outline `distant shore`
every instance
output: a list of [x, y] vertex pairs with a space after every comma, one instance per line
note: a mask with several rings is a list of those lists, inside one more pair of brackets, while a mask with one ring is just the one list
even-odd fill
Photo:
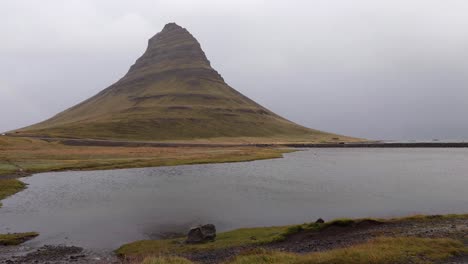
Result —
[[181, 142], [160, 142], [138, 141], [109, 140], [99, 139], [60, 138], [41, 137], [32, 137], [34, 138], [49, 142], [55, 142], [69, 146], [90, 146], [113, 147], [279, 147], [302, 148], [468, 148], [468, 142], [445, 142], [441, 141], [423, 142], [396, 142], [374, 141], [352, 142], [335, 142], [313, 143], [284, 143], [280, 142], [276, 143], [230, 143], [216, 142], [212, 143], [183, 141]]
[[163, 145], [153, 145], [143, 142], [127, 142], [96, 140], [52, 139], [0, 136], [0, 179], [6, 179], [17, 178], [40, 172], [76, 170], [101, 170], [166, 166], [212, 163], [241, 162], [266, 159], [281, 158], [283, 154], [294, 151], [293, 149], [277, 148], [273, 147], [233, 146], [203, 145], [199, 146]]
[[284, 146], [298, 148], [468, 148], [468, 142], [391, 142], [393, 143], [385, 142], [373, 142], [371, 143], [335, 143], [313, 144], [284, 144]]

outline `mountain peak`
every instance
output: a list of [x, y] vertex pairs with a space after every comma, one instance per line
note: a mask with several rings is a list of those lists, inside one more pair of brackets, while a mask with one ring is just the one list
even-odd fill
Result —
[[184, 68], [184, 69], [203, 68], [211, 69], [210, 62], [209, 62], [198, 41], [192, 36], [188, 30], [174, 23], [169, 23], [164, 26], [163, 30], [149, 39], [147, 48], [145, 52], [135, 63], [130, 69], [126, 76], [132, 73], [144, 71], [147, 72], [159, 72]]
[[[182, 40], [186, 42], [196, 42], [198, 45], [198, 41], [192, 36], [188, 30], [172, 22], [165, 25], [162, 30], [149, 39], [148, 44], [148, 49], [152, 48], [152, 46], [160, 46], [161, 42], [166, 42], [162, 44], [167, 44], [169, 45], [174, 44], [173, 41], [180, 41]], [[166, 43], [171, 42], [173, 43]]]
[[184, 29], [175, 23], [173, 22], [170, 23], [166, 24], [163, 29], [162, 31], [164, 32], [167, 31], [175, 30], [180, 29]]
[[144, 141], [208, 139], [209, 138], [304, 138], [325, 140], [334, 136], [300, 126], [277, 115], [263, 107], [226, 84], [221, 76], [212, 68], [199, 43], [188, 30], [174, 23], [165, 24], [161, 32], [149, 39], [146, 51], [130, 68], [127, 74], [115, 83], [89, 99], [41, 123], [22, 129], [18, 133], [43, 136], [83, 138], [118, 139]]

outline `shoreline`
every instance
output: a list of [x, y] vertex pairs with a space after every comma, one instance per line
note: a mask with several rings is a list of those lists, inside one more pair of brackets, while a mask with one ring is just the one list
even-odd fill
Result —
[[335, 143], [313, 144], [286, 144], [283, 146], [298, 148], [468, 148], [468, 142], [391, 142], [393, 143], [385, 142], [380, 142], [378, 143]]
[[[372, 259], [380, 258], [380, 262], [371, 263], [420, 263], [421, 259], [429, 263], [466, 263], [468, 259], [468, 214], [449, 214], [447, 215], [417, 215], [408, 217], [383, 219], [377, 218], [347, 219], [337, 219], [321, 223], [314, 222], [295, 225], [266, 227], [244, 228], [218, 233], [216, 241], [199, 244], [184, 244], [185, 237], [154, 240], [144, 240], [128, 243], [107, 254], [94, 252], [92, 248], [82, 248], [74, 246], [48, 245], [34, 248], [19, 245], [9, 246], [0, 246], [0, 263], [36, 263], [40, 264], [51, 263], [61, 263], [71, 261], [78, 264], [92, 263], [111, 264], [124, 263], [129, 264], [152, 263], [165, 264], [178, 259], [188, 263], [214, 264], [221, 263], [284, 263], [279, 261], [265, 262], [243, 262], [243, 259], [274, 259], [296, 260], [302, 263], [303, 259], [310, 259], [310, 263], [357, 263], [347, 259], [351, 256], [362, 258], [360, 263], [368, 257]], [[315, 262], [315, 258], [328, 258], [330, 262]], [[391, 253], [382, 255], [381, 248], [387, 249]], [[351, 255], [346, 252], [354, 252]]]
[[[373, 263], [418, 263], [423, 260], [428, 261], [424, 263], [461, 263], [468, 260], [468, 214], [462, 215], [419, 215], [401, 218], [383, 219], [338, 219], [323, 223], [308, 223], [297, 225], [273, 227], [246, 228], [220, 233], [215, 241], [202, 244], [187, 244], [183, 242], [185, 238], [181, 238], [158, 240], [143, 240], [123, 245], [115, 251], [121, 259], [127, 260], [131, 263], [147, 263], [140, 261], [158, 260], [163, 261], [158, 263], [169, 263], [174, 257], [183, 259], [187, 263], [202, 263], [206, 264], [223, 263], [256, 263], [258, 262], [243, 262], [252, 259], [264, 260], [281, 256], [280, 260], [284, 259], [285, 263], [297, 263], [289, 260], [296, 260], [301, 263], [369, 263], [365, 260], [373, 260]], [[449, 255], [442, 247], [436, 246], [439, 242], [457, 244], [458, 250], [452, 248]], [[380, 251], [379, 247], [393, 251], [388, 257]], [[259, 263], [284, 263], [279, 261], [266, 262]], [[324, 259], [328, 258], [330, 262], [320, 262]], [[432, 247], [435, 252], [427, 253]], [[462, 262], [444, 262], [446, 261], [464, 261]], [[304, 262], [308, 257], [310, 262]], [[320, 261], [315, 262], [317, 257]]]
[[213, 163], [240, 162], [266, 159], [281, 158], [282, 154], [294, 151], [294, 149], [282, 149], [270, 147], [261, 148], [250, 146], [228, 146], [224, 147], [203, 145], [186, 147], [182, 146], [152, 146], [140, 143], [128, 142], [123, 145], [115, 145], [118, 143], [106, 141], [98, 143], [91, 141], [83, 145], [67, 145], [60, 141], [29, 138], [0, 136], [0, 179], [18, 178], [36, 173], [58, 171], [101, 170], [168, 166]]
[[276, 148], [286, 147], [293, 148], [468, 148], [468, 142], [445, 142], [441, 141], [423, 142], [395, 142], [373, 141], [351, 142], [340, 141], [336, 142], [311, 143], [303, 142], [298, 142], [256, 143], [228, 143], [218, 142], [213, 143], [193, 142], [159, 142], [112, 140], [96, 139], [61, 138], [41, 137], [27, 137], [13, 136], [19, 138], [32, 138], [42, 140], [51, 143], [57, 143], [69, 146], [86, 146], [90, 147], [94, 146], [105, 147], [153, 147], [158, 148], [171, 147], [175, 148], [179, 147], [186, 148], [202, 148], [206, 147], [211, 148], [238, 147]]

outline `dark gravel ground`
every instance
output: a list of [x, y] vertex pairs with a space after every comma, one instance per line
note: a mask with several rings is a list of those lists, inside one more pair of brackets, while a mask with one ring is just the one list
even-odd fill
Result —
[[0, 248], [0, 264], [61, 264], [68, 263], [85, 264], [83, 263], [101, 264], [122, 263], [116, 257], [107, 253], [99, 254], [83, 250], [83, 248], [73, 246], [53, 245], [47, 245], [37, 249], [32, 249], [22, 246], [6, 247]]

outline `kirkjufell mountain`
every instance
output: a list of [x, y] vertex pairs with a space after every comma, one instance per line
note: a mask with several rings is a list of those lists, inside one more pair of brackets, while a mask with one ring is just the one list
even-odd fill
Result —
[[345, 140], [350, 138], [343, 137], [307, 128], [294, 123], [283, 118], [253, 101], [229, 86], [218, 72], [212, 68], [198, 41], [185, 29], [174, 23], [169, 23], [162, 30], [149, 40], [147, 50], [130, 68], [127, 74], [114, 84], [83, 102], [68, 109], [45, 121], [16, 131], [17, 135], [40, 136], [49, 137], [159, 141], [209, 139], [221, 138], [226, 139], [256, 138], [260, 139], [277, 139], [283, 141], [322, 141]]

